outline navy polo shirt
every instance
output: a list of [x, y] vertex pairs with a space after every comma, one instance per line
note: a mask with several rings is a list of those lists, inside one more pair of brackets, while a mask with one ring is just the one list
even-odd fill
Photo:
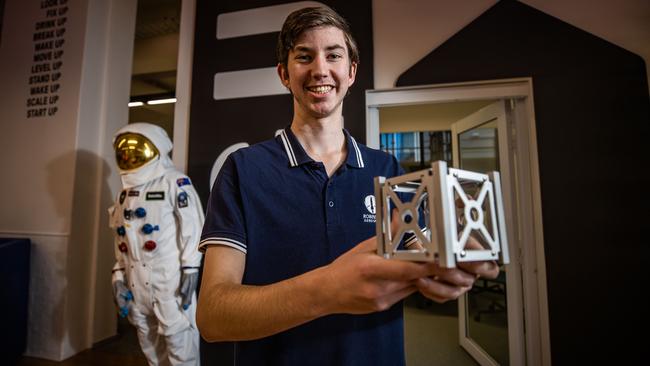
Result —
[[[360, 145], [344, 130], [347, 142], [347, 159], [332, 176], [328, 178], [324, 165], [310, 158], [289, 128], [285, 128], [276, 138], [236, 151], [227, 158], [215, 182], [209, 201], [206, 219], [199, 248], [203, 250], [210, 245], [225, 245], [246, 253], [246, 263], [243, 284], [254, 285], [266, 285], [287, 279], [328, 264], [360, 242], [375, 235], [374, 176], [392, 177], [403, 173], [394, 156]], [[386, 311], [365, 315], [329, 315], [263, 339], [235, 343], [236, 365], [404, 365], [402, 307], [399, 303]]]

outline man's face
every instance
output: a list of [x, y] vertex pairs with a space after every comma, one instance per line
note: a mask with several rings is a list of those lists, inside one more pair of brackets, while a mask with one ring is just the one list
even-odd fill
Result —
[[342, 102], [350, 86], [354, 83], [356, 72], [356, 64], [351, 64], [343, 32], [335, 27], [328, 26], [308, 29], [298, 37], [293, 48], [289, 53], [286, 70], [283, 65], [278, 65], [278, 72], [284, 85], [291, 90], [294, 98], [294, 114], [303, 118], [323, 118], [342, 113]]

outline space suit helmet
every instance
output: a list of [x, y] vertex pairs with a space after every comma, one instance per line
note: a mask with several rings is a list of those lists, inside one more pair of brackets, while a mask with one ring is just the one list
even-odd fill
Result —
[[114, 143], [114, 148], [116, 155], [116, 160], [118, 167], [122, 170], [127, 171], [139, 168], [158, 157], [160, 153], [156, 147], [148, 138], [141, 134], [133, 132], [126, 132], [116, 136]]

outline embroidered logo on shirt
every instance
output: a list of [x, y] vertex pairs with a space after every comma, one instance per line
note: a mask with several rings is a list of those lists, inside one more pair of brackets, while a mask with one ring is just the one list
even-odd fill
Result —
[[376, 203], [375, 196], [373, 195], [367, 195], [364, 200], [364, 204], [369, 213], [368, 214], [364, 213], [363, 216], [363, 222], [370, 223], [375, 223], [376, 221]]
[[147, 192], [146, 195], [146, 200], [164, 200], [164, 191], [153, 191], [151, 192]]
[[131, 197], [138, 197], [139, 195], [139, 191], [135, 190], [131, 190], [128, 192], [128, 196]]

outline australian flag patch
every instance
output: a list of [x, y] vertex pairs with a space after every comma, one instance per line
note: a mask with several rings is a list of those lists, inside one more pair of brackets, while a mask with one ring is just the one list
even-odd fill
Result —
[[178, 187], [181, 187], [185, 185], [191, 185], [191, 182], [189, 178], [185, 177], [183, 178], [181, 178], [177, 179], [176, 184], [177, 182]]

